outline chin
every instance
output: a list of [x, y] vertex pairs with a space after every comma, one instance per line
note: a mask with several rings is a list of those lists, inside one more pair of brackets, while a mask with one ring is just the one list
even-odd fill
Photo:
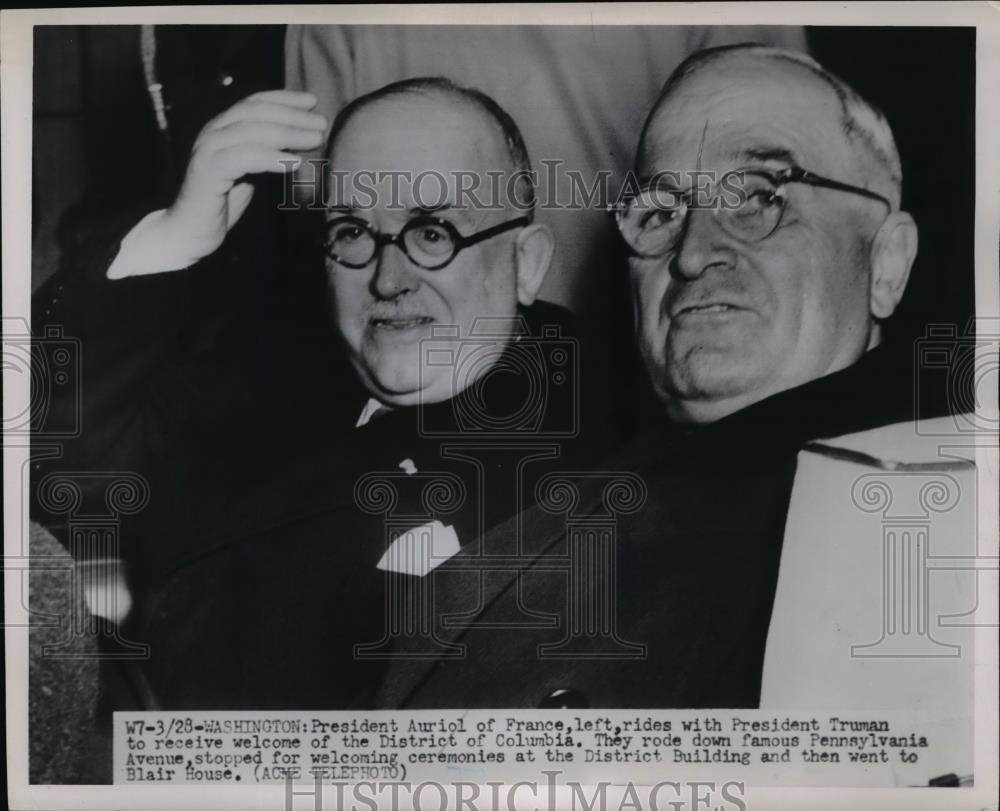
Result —
[[417, 397], [421, 386], [421, 381], [414, 365], [402, 368], [379, 369], [372, 376], [377, 388], [387, 396], [396, 398]]
[[374, 391], [376, 398], [390, 405], [402, 407], [433, 404], [451, 399], [455, 393], [452, 388], [451, 375], [440, 379], [427, 375], [421, 376], [418, 365], [414, 362], [399, 368], [381, 369], [368, 375], [373, 384], [370, 388]]
[[704, 423], [718, 420], [770, 395], [773, 391], [763, 384], [764, 375], [748, 361], [707, 357], [696, 363], [685, 364], [673, 373], [664, 375], [660, 388], [668, 413], [673, 420], [686, 423]]
[[747, 344], [712, 346], [706, 342], [668, 352], [664, 368], [664, 379], [667, 389], [683, 397], [711, 398], [730, 396], [752, 389], [754, 384], [767, 376], [767, 363], [759, 351], [747, 351]]

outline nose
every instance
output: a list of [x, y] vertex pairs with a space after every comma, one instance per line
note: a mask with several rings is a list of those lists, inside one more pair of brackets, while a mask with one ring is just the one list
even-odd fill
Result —
[[394, 244], [383, 244], [380, 249], [375, 259], [375, 272], [371, 282], [372, 293], [378, 298], [385, 299], [392, 299], [404, 293], [415, 291], [420, 285], [420, 278], [414, 271], [410, 260], [399, 246]]
[[729, 269], [736, 265], [736, 253], [732, 244], [721, 227], [713, 209], [695, 209], [688, 212], [686, 223], [670, 264], [670, 272], [676, 278], [688, 281], [698, 278], [710, 268]]

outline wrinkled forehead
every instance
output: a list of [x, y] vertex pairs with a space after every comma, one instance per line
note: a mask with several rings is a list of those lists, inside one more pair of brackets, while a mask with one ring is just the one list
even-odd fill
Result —
[[844, 132], [841, 100], [831, 87], [803, 66], [775, 60], [747, 56], [710, 63], [682, 81], [661, 102], [650, 119], [637, 159], [640, 175], [667, 170], [724, 170], [747, 165], [799, 166], [818, 173], [826, 173], [845, 181], [856, 177], [859, 162]]

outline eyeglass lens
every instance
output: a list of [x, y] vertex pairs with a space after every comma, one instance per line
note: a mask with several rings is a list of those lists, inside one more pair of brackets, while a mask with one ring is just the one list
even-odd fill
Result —
[[784, 199], [774, 181], [765, 174], [753, 172], [735, 172], [728, 175], [707, 191], [698, 189], [682, 193], [672, 190], [653, 188], [644, 191], [631, 200], [620, 216], [620, 230], [630, 247], [642, 256], [660, 256], [673, 249], [681, 237], [691, 208], [707, 208], [718, 220], [722, 228], [734, 238], [749, 242], [761, 241], [776, 229], [784, 209]]
[[[406, 253], [413, 261], [422, 266], [435, 267], [447, 263], [454, 254], [456, 245], [453, 235], [440, 223], [413, 221], [404, 226], [399, 238]], [[328, 250], [336, 260], [349, 267], [362, 268], [374, 258], [379, 241], [369, 226], [358, 220], [346, 220], [332, 223], [327, 237]]]

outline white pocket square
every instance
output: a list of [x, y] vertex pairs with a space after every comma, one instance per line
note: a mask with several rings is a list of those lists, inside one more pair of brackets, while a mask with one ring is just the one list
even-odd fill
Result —
[[404, 532], [394, 540], [377, 565], [377, 569], [416, 576], [424, 576], [458, 552], [461, 546], [453, 527], [435, 520]]

